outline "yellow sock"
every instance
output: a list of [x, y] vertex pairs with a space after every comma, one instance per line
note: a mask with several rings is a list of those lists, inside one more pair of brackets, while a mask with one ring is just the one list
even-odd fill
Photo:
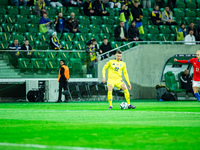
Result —
[[130, 95], [128, 89], [124, 90], [124, 95], [128, 105], [129, 103], [130, 105]]
[[112, 106], [112, 91], [108, 91], [108, 98], [109, 106]]

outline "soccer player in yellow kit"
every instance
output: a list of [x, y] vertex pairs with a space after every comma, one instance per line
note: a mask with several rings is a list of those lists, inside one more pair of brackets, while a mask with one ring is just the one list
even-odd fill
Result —
[[109, 68], [108, 71], [108, 79], [107, 83], [108, 91], [108, 101], [110, 106], [109, 109], [112, 109], [112, 92], [114, 87], [118, 87], [116, 88], [121, 89], [124, 91], [125, 98], [127, 102], [129, 110], [130, 109], [134, 109], [137, 107], [130, 104], [130, 95], [126, 85], [122, 79], [122, 70], [124, 74], [124, 76], [128, 84], [129, 88], [129, 90], [131, 90], [131, 86], [128, 75], [126, 65], [126, 63], [122, 61], [121, 62], [122, 52], [118, 50], [115, 55], [116, 55], [116, 59], [111, 60], [105, 64], [102, 70], [103, 78], [102, 82], [104, 83], [106, 82], [105, 73], [106, 69]]

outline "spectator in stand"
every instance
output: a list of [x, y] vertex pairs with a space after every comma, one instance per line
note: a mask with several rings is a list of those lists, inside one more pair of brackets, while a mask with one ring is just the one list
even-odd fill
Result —
[[110, 3], [110, 8], [115, 8], [118, 7], [116, 8], [121, 8], [121, 3], [117, 1], [119, 0], [110, 0], [109, 5]]
[[9, 52], [10, 54], [13, 59], [13, 61], [11, 61], [12, 65], [15, 67], [17, 67], [18, 63], [18, 57], [19, 59], [21, 55], [19, 51], [21, 50], [21, 46], [19, 44], [18, 39], [14, 39], [14, 42], [9, 46], [9, 50], [14, 50], [17, 52]]
[[[167, 0], [167, 5], [172, 9], [176, 7], [176, 0]], [[173, 7], [171, 7], [171, 2], [172, 4]]]
[[151, 8], [151, 0], [142, 0], [142, 4], [144, 9], [146, 8], [147, 5], [147, 8]]
[[46, 33], [47, 32], [49, 36], [54, 32], [54, 31], [51, 26], [52, 20], [50, 21], [47, 17], [47, 13], [43, 13], [43, 15], [40, 20], [39, 31], [39, 32]]
[[61, 46], [63, 45], [61, 45], [58, 38], [57, 37], [57, 33], [55, 32], [53, 32], [52, 36], [50, 38], [50, 44], [51, 48], [55, 50], [63, 49], [65, 48]]
[[70, 6], [74, 6], [79, 7], [79, 8], [83, 6], [83, 4], [82, 0], [71, 0], [69, 3]]
[[59, 7], [63, 7], [63, 5], [58, 1], [60, 0], [50, 0], [50, 5], [55, 8], [58, 6]]
[[179, 30], [178, 28], [177, 37], [177, 41], [184, 41], [185, 36], [187, 35], [186, 30], [184, 23], [183, 22], [180, 26]]
[[66, 7], [67, 8], [68, 8], [70, 1], [71, 0], [61, 0], [62, 5]]
[[96, 14], [93, 8], [93, 4], [92, 4], [91, 0], [86, 0], [83, 5], [83, 10], [85, 15], [90, 16], [94, 16]]
[[61, 33], [61, 35], [65, 32], [70, 32], [69, 29], [66, 28], [66, 22], [67, 22], [65, 18], [64, 18], [62, 13], [59, 13], [57, 18], [56, 16], [55, 22], [56, 26], [56, 31], [59, 33]]
[[29, 40], [25, 40], [24, 44], [22, 45], [21, 50], [27, 50], [27, 52], [23, 52], [24, 56], [24, 57], [28, 58], [32, 58], [32, 51], [31, 53], [32, 49], [32, 47], [33, 46], [29, 45]]
[[109, 7], [110, 9], [110, 5], [109, 0], [102, 0], [105, 5], [105, 7]]
[[195, 37], [197, 41], [199, 38], [198, 33], [198, 29], [196, 28], [195, 27], [193, 22], [190, 22], [190, 25], [187, 29], [187, 34], [189, 34], [189, 31], [192, 30], [193, 30], [193, 34]]
[[86, 43], [87, 45], [87, 47], [86, 51], [88, 55], [87, 56], [87, 78], [91, 78], [92, 76], [92, 71], [94, 68], [96, 75], [97, 73], [97, 68], [96, 70], [97, 66], [97, 63], [96, 50], [94, 46], [93, 47], [93, 43], [91, 39], [90, 41]]
[[78, 23], [77, 19], [75, 19], [75, 14], [72, 12], [70, 15], [71, 17], [67, 19], [67, 27], [70, 31], [72, 33], [79, 33], [82, 31], [79, 30]]
[[38, 0], [36, 3], [35, 7], [36, 13], [40, 16], [44, 15], [43, 14], [43, 13], [47, 13], [46, 8], [46, 6], [44, 0]]
[[15, 6], [19, 7], [17, 6], [27, 6], [27, 0], [12, 0], [12, 2]]
[[[103, 42], [100, 47], [99, 54], [102, 54], [108, 52], [108, 51], [112, 50], [112, 48], [110, 42], [109, 43], [107, 38], [104, 38]], [[105, 54], [101, 56], [101, 60], [108, 58], [110, 56], [107, 54]]]
[[114, 34], [117, 41], [127, 41], [128, 40], [127, 37], [127, 33], [125, 28], [124, 27], [124, 22], [122, 21], [120, 21], [120, 25], [115, 28]]
[[154, 25], [163, 25], [163, 22], [161, 22], [161, 13], [159, 9], [159, 7], [160, 6], [156, 5], [151, 14], [151, 19]]
[[109, 14], [106, 10], [105, 4], [101, 1], [103, 0], [97, 0], [93, 3], [94, 9], [94, 10], [96, 13], [96, 15], [101, 16], [109, 16]]
[[189, 33], [185, 38], [185, 44], [188, 45], [196, 45], [196, 40], [194, 35], [193, 34], [193, 30], [190, 30]]
[[166, 6], [164, 12], [163, 10], [161, 19], [165, 25], [178, 25], [175, 21], [174, 19], [173, 21], [173, 12], [168, 8], [170, 7]]
[[127, 7], [124, 3], [124, 5], [122, 5], [122, 7], [119, 13], [120, 13], [120, 21], [123, 21], [125, 24], [126, 31], [128, 32], [129, 24], [129, 20], [132, 21], [133, 20], [133, 16], [132, 15], [129, 11], [128, 6]]
[[140, 36], [138, 28], [135, 26], [135, 21], [132, 21], [132, 23], [130, 27], [129, 26], [128, 35], [130, 40], [133, 41], [141, 41], [143, 40], [139, 38], [139, 34]]
[[141, 8], [138, 7], [138, 3], [139, 5], [138, 1], [135, 1], [133, 6], [131, 10], [131, 12], [133, 16], [134, 20], [136, 24], [136, 26], [139, 30], [140, 35], [141, 34], [144, 34], [144, 31], [142, 23], [143, 14]]

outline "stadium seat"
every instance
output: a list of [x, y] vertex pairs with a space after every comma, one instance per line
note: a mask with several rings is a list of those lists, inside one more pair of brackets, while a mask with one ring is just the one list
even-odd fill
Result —
[[100, 40], [102, 40], [103, 42], [104, 38], [107, 38], [109, 41], [110, 35], [109, 33], [101, 33], [99, 34]]
[[14, 25], [12, 24], [7, 23], [5, 24], [1, 24], [2, 27], [4, 32], [13, 32], [14, 30]]
[[10, 33], [6, 32], [0, 32], [1, 34], [1, 39], [3, 42], [8, 41], [9, 41], [11, 36], [10, 37]]
[[64, 14], [66, 12], [67, 8], [65, 7], [56, 7], [57, 13], [61, 13], [60, 12]]
[[53, 16], [57, 13], [56, 12], [55, 8], [47, 6], [46, 9], [48, 13], [48, 16]]
[[111, 25], [106, 25], [102, 24], [101, 27], [103, 33], [112, 33], [112, 30], [113, 26]]
[[185, 17], [180, 18], [182, 17], [175, 17], [173, 18], [178, 25], [179, 25], [184, 21], [181, 19]]
[[33, 65], [33, 67], [36, 71], [40, 70], [44, 72], [45, 70], [46, 72], [46, 64], [43, 60], [43, 58], [31, 58], [31, 61]]
[[148, 25], [148, 29], [149, 33], [154, 34], [158, 34], [159, 32], [158, 28], [156, 27], [158, 26], [152, 25]]
[[88, 28], [83, 26], [79, 26], [79, 28], [82, 34], [83, 33], [88, 33], [89, 31], [89, 29]]
[[27, 27], [26, 29], [25, 25], [18, 24], [14, 24], [15, 30], [17, 32], [21, 33], [25, 33], [27, 31]]
[[147, 40], [150, 41], [160, 41], [162, 40], [158, 38], [160, 38], [158, 33], [156, 34], [147, 34]]
[[86, 46], [85, 42], [81, 41], [76, 41], [72, 42], [74, 43], [74, 49], [79, 50], [86, 50]]
[[82, 66], [81, 59], [74, 58], [70, 58], [69, 64], [69, 68], [71, 72], [71, 74], [82, 74], [83, 73], [82, 68]]
[[197, 17], [200, 17], [200, 12], [197, 12]]
[[[23, 43], [24, 41], [24, 37], [21, 32], [19, 33], [13, 32], [12, 35], [11, 40], [18, 39], [19, 43]], [[13, 42], [13, 41], [12, 40], [12, 42]]]
[[196, 9], [196, 4], [194, 2], [190, 2], [186, 4], [186, 7], [194, 10]]
[[[49, 49], [49, 45], [45, 44], [40, 44], [42, 45], [39, 45], [35, 48], [38, 50], [48, 50]], [[46, 55], [47, 55], [47, 54], [46, 53]]]
[[148, 11], [147, 10], [143, 10], [142, 13], [143, 13], [143, 17], [149, 17], [150, 16]]
[[33, 24], [39, 24], [40, 22], [40, 17], [36, 15], [30, 15], [30, 23]]
[[0, 24], [6, 23], [6, 21], [4, 15], [1, 15], [0, 13]]
[[115, 12], [112, 10], [108, 10], [106, 11], [109, 12], [110, 17], [111, 16], [115, 16]]
[[31, 14], [32, 10], [31, 12], [30, 7], [20, 6], [19, 5], [20, 14], [23, 15], [31, 15]]
[[165, 79], [165, 83], [167, 87], [168, 87], [170, 91], [173, 91], [178, 93], [181, 92], [185, 92], [185, 90], [184, 89], [180, 89], [179, 90], [178, 85], [176, 81], [175, 76], [172, 72], [173, 71], [168, 71], [168, 72], [164, 74]]
[[72, 42], [68, 41], [61, 41], [61, 45], [65, 47], [65, 49], [70, 50], [74, 49], [73, 48], [73, 46]]
[[28, 32], [33, 33], [38, 33], [39, 31], [39, 26], [36, 24], [27, 24], [28, 30]]
[[121, 42], [113, 41], [111, 41], [111, 47], [113, 48], [117, 48], [121, 46], [123, 44]]
[[18, 15], [18, 9], [16, 7], [12, 6], [7, 6], [7, 13], [10, 15]]
[[165, 34], [161, 33], [160, 35], [159, 33], [159, 39], [162, 41], [168, 41], [169, 37], [169, 34]]
[[98, 27], [93, 26], [91, 27], [90, 28], [90, 32], [93, 33], [101, 33], [101, 29]]
[[195, 22], [193, 21], [197, 18], [191, 17], [184, 17], [184, 21], [185, 25], [189, 25], [190, 23], [191, 22]]
[[72, 41], [74, 37], [74, 34], [72, 33], [63, 33], [63, 35], [61, 39], [61, 40], [65, 41], [63, 40]]
[[41, 32], [37, 33], [37, 38], [36, 36], [37, 40], [41, 41], [45, 41], [49, 42], [48, 35], [48, 33], [39, 33]]
[[162, 30], [160, 30], [160, 33], [166, 34], [170, 34], [171, 32], [172, 31], [168, 28], [162, 28]]
[[88, 33], [86, 37], [87, 41], [91, 40], [92, 38], [97, 40], [98, 42], [100, 39], [100, 37], [94, 33]]
[[178, 17], [181, 18], [185, 16], [185, 13], [181, 11], [178, 11], [174, 13], [174, 17]]
[[0, 41], [0, 50], [7, 50], [9, 45], [8, 46], [8, 42], [6, 41]]
[[196, 17], [196, 12], [194, 11], [190, 11], [186, 12], [186, 17]]
[[91, 22], [91, 24], [95, 25], [99, 25], [102, 24], [102, 20], [98, 19], [92, 19]]
[[31, 60], [27, 58], [19, 58], [18, 60], [18, 64], [20, 69], [22, 72], [32, 70], [33, 68], [33, 63], [29, 61]]
[[185, 3], [183, 2], [177, 2], [176, 5], [177, 8], [185, 8]]
[[2, 8], [0, 10], [0, 15], [5, 15], [6, 13], [6, 9]]
[[159, 30], [161, 30], [167, 28], [169, 29], [169, 26], [167, 25], [159, 25], [158, 28], [159, 26]]
[[74, 40], [77, 41], [86, 41], [86, 34], [84, 33], [75, 33], [75, 35]]
[[54, 71], [58, 72], [60, 66], [59, 61], [56, 60], [58, 59], [52, 58], [44, 58], [44, 61], [46, 65], [47, 69], [51, 71], [52, 70], [56, 70]]
[[114, 18], [112, 17], [107, 16], [103, 16], [102, 18], [103, 22], [103, 24], [112, 25], [116, 24], [115, 23]]
[[[7, 23], [17, 23], [17, 20], [15, 15], [5, 15], [4, 17]], [[2, 15], [2, 17], [3, 17], [3, 16]]]
[[80, 25], [81, 24], [85, 26], [86, 25], [90, 25], [90, 20], [85, 18], [86, 19], [81, 19], [80, 21]]

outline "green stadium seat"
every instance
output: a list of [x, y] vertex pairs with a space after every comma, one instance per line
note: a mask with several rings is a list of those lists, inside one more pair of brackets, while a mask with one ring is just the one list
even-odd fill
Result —
[[19, 43], [23, 43], [24, 41], [24, 37], [21, 32], [19, 33], [13, 32], [12, 35], [11, 39], [12, 41], [10, 42], [13, 42], [14, 39], [18, 39]]
[[86, 50], [86, 46], [85, 42], [81, 41], [76, 41], [72, 42], [74, 43], [74, 49], [79, 50]]
[[143, 25], [145, 26], [149, 25], [149, 19], [147, 18], [143, 18], [142, 21]]
[[43, 60], [43, 58], [31, 58], [31, 61], [33, 65], [34, 69], [38, 70], [36, 71], [40, 70], [45, 71], [46, 69], [46, 64]]
[[90, 27], [90, 32], [93, 33], [101, 33], [101, 29], [98, 27], [92, 27], [91, 29]]
[[25, 33], [27, 30], [28, 29], [24, 26], [26, 25], [14, 24], [15, 28], [15, 31], [21, 33]]
[[114, 11], [110, 9], [111, 10], [107, 10], [107, 13], [108, 11], [110, 16], [115, 16], [115, 12]]
[[48, 70], [54, 70], [58, 71], [60, 66], [59, 61], [56, 60], [58, 59], [52, 58], [44, 58], [44, 61]]
[[121, 42], [113, 41], [111, 41], [111, 47], [113, 48], [117, 48], [121, 46], [123, 44]]
[[162, 28], [162, 30], [160, 30], [160, 33], [166, 34], [170, 34], [171, 32], [172, 31], [168, 28]]
[[169, 34], [165, 34], [161, 33], [160, 35], [159, 33], [159, 39], [162, 41], [168, 41], [170, 35]]
[[63, 33], [63, 35], [61, 39], [61, 40], [65, 41], [63, 40], [72, 41], [74, 37], [74, 34], [72, 33]]
[[90, 25], [90, 20], [88, 19], [82, 19], [80, 20], [80, 24], [81, 24], [85, 26], [86, 25]]
[[186, 92], [185, 91], [184, 89], [180, 89], [179, 90], [178, 85], [176, 81], [175, 76], [172, 72], [173, 71], [168, 71], [168, 72], [164, 74], [165, 79], [165, 83], [167, 87], [168, 87], [170, 91], [173, 91], [178, 93], [182, 92]]
[[0, 50], [7, 50], [9, 45], [8, 46], [8, 42], [6, 41], [0, 41]]
[[80, 22], [80, 20], [89, 19], [89, 16], [77, 16], [77, 18]]
[[45, 44], [41, 44], [43, 45], [38, 45], [37, 48], [39, 50], [48, 50], [49, 49], [49, 45]]
[[75, 35], [74, 40], [77, 41], [86, 41], [86, 34], [84, 33], [75, 33]]
[[91, 24], [96, 25], [102, 24], [102, 20], [94, 19], [92, 21], [91, 19]]
[[174, 19], [176, 23], [178, 23], [179, 26], [183, 21], [183, 18], [185, 17], [180, 18], [182, 17], [175, 17], [172, 19]]
[[176, 39], [176, 34], [170, 34], [170, 35], [167, 41], [175, 41]]
[[115, 16], [119, 16], [119, 14], [120, 8], [115, 8]]
[[16, 7], [10, 6], [6, 6], [11, 8], [7, 9], [8, 16], [9, 15], [18, 15], [18, 9]]
[[30, 15], [30, 23], [33, 24], [39, 24], [40, 22], [40, 17], [36, 15]]
[[69, 58], [69, 52], [63, 52], [62, 50], [58, 50], [57, 53], [57, 59], [61, 59], [68, 60]]
[[93, 33], [88, 33], [87, 36], [87, 41], [91, 40], [92, 38], [97, 40], [98, 42], [100, 40], [99, 36]]
[[183, 2], [184, 4], [185, 0], [177, 0], [177, 2]]
[[57, 13], [61, 13], [60, 12], [64, 14], [66, 12], [67, 8], [65, 7], [56, 7]]
[[48, 16], [53, 16], [57, 13], [56, 12], [55, 8], [47, 6], [46, 9], [48, 13]]
[[[72, 12], [76, 15], [74, 16], [79, 16], [80, 12], [77, 8], [77, 10], [75, 9], [73, 11], [69, 10], [63, 14], [69, 16], [70, 16], [70, 15]], [[77, 7], [73, 7], [75, 8]]]
[[5, 15], [4, 17], [7, 23], [17, 23], [17, 20], [15, 15]]
[[48, 33], [37, 33], [37, 38], [36, 36], [37, 40], [41, 41], [45, 41], [49, 42], [48, 35]]
[[10, 37], [10, 33], [6, 32], [0, 32], [1, 34], [1, 40], [5, 42], [5, 41], [9, 41], [11, 36]]
[[27, 58], [19, 58], [18, 60], [18, 64], [21, 71], [23, 72], [28, 71], [33, 69], [33, 63], [29, 61], [31, 60]]
[[13, 32], [14, 30], [14, 25], [12, 24], [7, 23], [5, 24], [1, 24], [2, 27], [4, 32]]
[[189, 11], [186, 13], [186, 17], [196, 17], [196, 12], [194, 11]]
[[115, 16], [114, 18], [114, 22], [116, 22], [113, 24], [118, 25], [119, 25], [120, 21], [120, 20], [119, 16]]
[[[125, 46], [121, 48], [119, 49], [123, 51], [124, 51], [133, 47], [133, 44], [130, 44]], [[123, 45], [130, 43], [131, 42], [122, 42], [122, 46]]]
[[197, 17], [200, 17], [200, 12], [197, 12]]
[[17, 15], [17, 22], [15, 23], [24, 24], [28, 24], [29, 21], [27, 17], [22, 15]]
[[143, 13], [143, 17], [149, 17], [150, 15], [148, 11], [147, 10], [143, 10], [142, 13]]
[[185, 8], [185, 3], [183, 2], [177, 2], [176, 5], [177, 8]]
[[191, 9], [195, 10], [197, 6], [196, 6], [195, 2], [190, 2], [186, 4], [186, 7]]
[[158, 27], [154, 25], [148, 25], [148, 29], [149, 33], [154, 34], [158, 34], [159, 32]]
[[194, 21], [194, 24], [196, 24], [200, 21], [200, 17], [196, 17]]
[[73, 45], [71, 41], [61, 41], [61, 45], [65, 47], [65, 49], [70, 50], [74, 49], [73, 48]]
[[83, 74], [83, 71], [82, 66], [81, 59], [74, 58], [70, 58], [69, 65], [69, 67], [71, 74]]
[[29, 24], [27, 25], [28, 31], [28, 32], [33, 33], [38, 33], [39, 31], [39, 26], [36, 24]]
[[147, 34], [147, 40], [150, 41], [160, 41], [162, 39], [158, 39], [160, 38], [159, 35], [159, 34]]
[[0, 15], [0, 24], [6, 23], [6, 21], [4, 15]]
[[79, 28], [82, 34], [83, 33], [88, 33], [89, 31], [89, 29], [88, 28], [81, 25], [80, 24]]
[[[146, 39], [146, 34], [141, 34], [140, 33], [139, 38], [145, 41]], [[146, 32], [145, 31], [145, 33], [146, 33]]]
[[54, 51], [56, 52], [50, 52], [50, 50], [46, 50], [46, 58], [56, 59], [60, 57], [60, 54], [59, 56], [57, 50]]
[[112, 33], [112, 30], [113, 26], [111, 25], [106, 25], [102, 24], [101, 27], [103, 33]]
[[30, 7], [23, 6], [19, 6], [20, 14], [23, 15], [31, 15], [31, 12]]
[[196, 18], [197, 17], [184, 17], [184, 21], [185, 25], [189, 25], [191, 23], [189, 22], [194, 22]]
[[178, 11], [174, 13], [174, 17], [178, 17], [181, 18], [185, 16], [185, 13], [181, 11]]
[[170, 27], [172, 32], [175, 34], [177, 34], [178, 30], [180, 27], [177, 25], [171, 25]]
[[116, 24], [115, 23], [114, 18], [112, 17], [107, 16], [103, 16], [102, 18], [103, 22], [103, 24], [112, 25]]
[[101, 40], [104, 40], [104, 38], [107, 38], [109, 41], [110, 35], [109, 33], [100, 33], [99, 36]]

